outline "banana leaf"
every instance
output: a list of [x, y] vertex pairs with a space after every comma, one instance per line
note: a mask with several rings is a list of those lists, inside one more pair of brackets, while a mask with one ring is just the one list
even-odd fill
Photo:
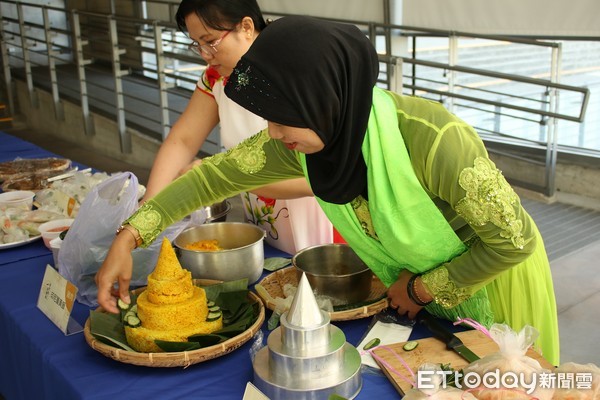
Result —
[[105, 344], [118, 347], [127, 351], [135, 351], [127, 343], [126, 337], [121, 319], [119, 315], [94, 311], [90, 311], [90, 331], [95, 338]]
[[179, 342], [165, 341], [156, 339], [155, 342], [160, 348], [166, 352], [179, 352], [196, 350], [202, 347], [200, 343], [194, 342]]
[[238, 280], [225, 282], [207, 286], [200, 286], [205, 290], [206, 294], [208, 300], [212, 301], [216, 301], [219, 296], [221, 292], [230, 292], [235, 291], [246, 290], [248, 286], [248, 282], [247, 278]]
[[275, 271], [287, 266], [291, 264], [291, 260], [290, 258], [280, 257], [272, 257], [264, 259], [264, 263], [263, 268], [269, 271]]
[[213, 333], [211, 334], [200, 334], [188, 337], [188, 342], [196, 342], [197, 345], [199, 345], [199, 348], [211, 346], [219, 343], [225, 340], [229, 339], [229, 337]]
[[219, 306], [223, 312], [225, 319], [230, 320], [235, 320], [239, 318], [239, 315], [243, 314], [245, 310], [244, 306], [248, 306], [249, 304], [246, 300], [248, 294], [248, 290], [240, 290], [242, 291], [221, 292], [215, 302]]

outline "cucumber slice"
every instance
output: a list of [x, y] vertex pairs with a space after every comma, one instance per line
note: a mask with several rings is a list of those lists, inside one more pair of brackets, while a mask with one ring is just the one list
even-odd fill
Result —
[[210, 308], [216, 305], [215, 304], [213, 301], [208, 301], [207, 303], [207, 307]]
[[137, 317], [137, 313], [134, 312], [130, 310], [126, 312], [123, 318], [123, 321], [127, 321], [129, 317]]
[[209, 312], [209, 313], [206, 319], [206, 322], [211, 322], [217, 320], [222, 317], [222, 313], [220, 310], [216, 312]]
[[411, 341], [407, 341], [403, 346], [403, 349], [406, 351], [411, 351], [413, 350], [418, 346], [419, 342], [415, 340]]
[[133, 314], [132, 315], [126, 316], [126, 321], [127, 325], [133, 328], [135, 328], [141, 326], [141, 322], [137, 315]]
[[364, 351], [365, 350], [368, 350], [377, 346], [381, 343], [381, 340], [378, 338], [374, 338], [363, 346]]
[[208, 307], [209, 312], [216, 312], [220, 311], [220, 307], [215, 305], [215, 306]]
[[121, 310], [125, 311], [129, 309], [130, 305], [131, 304], [126, 303], [121, 299], [119, 298], [117, 302], [118, 308]]

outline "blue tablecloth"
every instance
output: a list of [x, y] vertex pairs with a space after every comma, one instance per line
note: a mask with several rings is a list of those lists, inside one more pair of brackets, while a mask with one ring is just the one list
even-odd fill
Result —
[[23, 158], [36, 158], [53, 156], [55, 155], [41, 148], [19, 138], [0, 131], [0, 162], [11, 161], [18, 157]]
[[[4, 132], [0, 131], [0, 162], [12, 161], [18, 158], [39, 158], [56, 157], [63, 158], [58, 155], [17, 137], [8, 134]], [[82, 168], [84, 165], [73, 161], [73, 165]]]
[[[253, 372], [250, 354], [252, 340], [230, 354], [185, 368], [150, 368], [122, 363], [106, 357], [89, 347], [82, 333], [65, 336], [36, 306], [46, 265], [52, 263], [51, 253], [39, 241], [19, 248], [0, 251], [0, 393], [9, 400], [54, 399], [60, 400], [77, 399], [180, 399], [195, 398], [242, 399], [247, 381], [252, 381]], [[0, 132], [0, 161], [23, 157], [39, 157], [51, 154], [31, 144]], [[364, 373], [363, 387], [357, 399], [382, 399], [399, 398], [397, 391], [383, 374]], [[334, 323], [346, 333], [347, 341], [356, 346], [365, 333], [371, 318]], [[72, 316], [83, 326], [89, 315], [90, 308], [76, 302]], [[411, 338], [431, 336], [422, 326], [415, 325]], [[286, 255], [266, 245], [265, 257]], [[265, 344], [268, 333], [265, 323], [262, 329]]]
[[0, 250], [1, 255], [0, 260], [0, 265], [13, 262], [27, 259], [34, 258], [51, 254], [51, 252], [44, 244], [41, 238], [21, 246], [9, 248], [1, 249]]

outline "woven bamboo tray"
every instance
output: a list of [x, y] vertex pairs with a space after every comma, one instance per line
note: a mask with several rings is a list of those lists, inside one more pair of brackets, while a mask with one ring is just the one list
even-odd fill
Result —
[[[332, 321], [339, 321], [359, 319], [371, 316], [379, 312], [388, 307], [388, 301], [386, 295], [387, 289], [383, 283], [374, 275], [371, 287], [371, 291], [367, 299], [355, 307], [349, 306], [350, 308], [340, 311], [330, 312], [330, 317]], [[259, 282], [269, 295], [267, 296], [260, 292], [259, 295], [268, 309], [274, 310], [276, 306], [272, 299], [279, 297], [284, 299], [283, 288], [286, 284], [298, 286], [298, 280], [296, 272], [293, 265], [276, 271], [272, 273]]]
[[[84, 327], [84, 334], [86, 341], [92, 348], [105, 356], [120, 362], [149, 367], [185, 367], [219, 357], [229, 353], [240, 347], [253, 337], [263, 324], [265, 317], [265, 310], [263, 305], [258, 296], [252, 292], [249, 292], [248, 297], [254, 302], [259, 303], [259, 314], [253, 325], [245, 331], [238, 335], [225, 341], [215, 345], [191, 351], [177, 352], [151, 353], [132, 352], [108, 345], [98, 340], [91, 334], [90, 327], [90, 319], [88, 318]], [[220, 283], [220, 281], [210, 280], [194, 279], [194, 284], [202, 286], [206, 286], [211, 284]], [[134, 290], [133, 293], [138, 294], [145, 290], [145, 287]], [[105, 312], [100, 306], [96, 311]]]

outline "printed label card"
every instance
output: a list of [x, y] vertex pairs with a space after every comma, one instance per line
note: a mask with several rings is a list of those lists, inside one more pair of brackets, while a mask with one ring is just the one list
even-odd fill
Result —
[[80, 324], [71, 317], [71, 314], [78, 290], [77, 287], [63, 277], [51, 266], [47, 265], [38, 300], [37, 306], [65, 335], [69, 335], [83, 331], [83, 329]]

